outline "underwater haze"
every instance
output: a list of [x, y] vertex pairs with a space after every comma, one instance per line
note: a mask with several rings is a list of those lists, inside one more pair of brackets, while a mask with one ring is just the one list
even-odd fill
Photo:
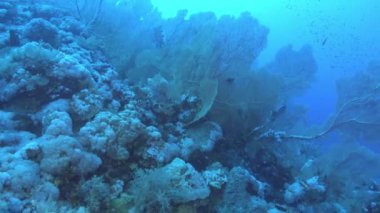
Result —
[[380, 2], [373, 0], [332, 1], [322, 0], [299, 1], [295, 0], [177, 0], [1, 0], [0, 8], [0, 213], [85, 213], [89, 212], [142, 213], [154, 212], [171, 213], [198, 212], [203, 213], [289, 212], [302, 213], [335, 212], [340, 213], [351, 212], [376, 213], [380, 211], [380, 94]]

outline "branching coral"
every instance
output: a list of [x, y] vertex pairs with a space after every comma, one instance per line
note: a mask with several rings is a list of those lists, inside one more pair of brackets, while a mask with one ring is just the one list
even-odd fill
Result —
[[[376, 64], [372, 64], [366, 72], [356, 74], [353, 78], [341, 79], [338, 83], [339, 98], [338, 103], [337, 110], [322, 132], [313, 135], [291, 134], [281, 131], [270, 129], [261, 134], [257, 139], [271, 138], [278, 141], [285, 140], [314, 140], [322, 137], [336, 130], [341, 130], [353, 135], [361, 135], [370, 140], [377, 137], [380, 130], [380, 120], [378, 107], [379, 105], [380, 85], [378, 75], [380, 68]], [[258, 127], [251, 132], [253, 135], [256, 131], [260, 132], [267, 127], [263, 125]]]

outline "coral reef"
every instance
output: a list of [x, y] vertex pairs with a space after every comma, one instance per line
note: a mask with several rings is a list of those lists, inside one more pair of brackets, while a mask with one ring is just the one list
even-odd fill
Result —
[[134, 181], [132, 181], [130, 188], [130, 193], [134, 196], [136, 207], [138, 211], [153, 211], [159, 208], [161, 212], [166, 212], [170, 210], [170, 203], [184, 203], [200, 199], [204, 199], [208, 197], [210, 193], [210, 189], [208, 187], [206, 182], [200, 173], [199, 173], [189, 164], [178, 158], [175, 158], [174, 160], [162, 168], [158, 168], [146, 171], [137, 171], [135, 177]]
[[[338, 81], [339, 109], [325, 130], [314, 136], [292, 134], [306, 111], [287, 102], [309, 87], [318, 69], [309, 45], [295, 51], [290, 45], [279, 51], [275, 61], [260, 69], [252, 66], [266, 45], [269, 29], [261, 25], [250, 13], [243, 13], [239, 16], [217, 16], [210, 11], [186, 17], [186, 11], [180, 11], [175, 18], [163, 19], [149, 1], [109, 1], [26, 1], [4, 0], [0, 4], [0, 212], [191, 212], [361, 212], [379, 212], [379, 172], [370, 166], [378, 167], [380, 160], [376, 153], [359, 143], [337, 143], [335, 149], [323, 150], [304, 141], [320, 138], [339, 128], [344, 142], [353, 141], [356, 135], [366, 139], [378, 138], [378, 115], [379, 67], [373, 64], [367, 72], [360, 73], [352, 79]], [[361, 171], [364, 165], [369, 168]]]

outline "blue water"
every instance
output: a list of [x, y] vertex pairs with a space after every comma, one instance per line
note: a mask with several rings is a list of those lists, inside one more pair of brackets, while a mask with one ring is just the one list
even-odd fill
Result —
[[300, 102], [308, 105], [310, 122], [322, 123], [334, 111], [336, 99], [335, 88], [335, 80], [340, 76], [366, 69], [368, 63], [379, 58], [380, 43], [378, 39], [380, 32], [376, 26], [379, 26], [377, 13], [380, 5], [375, 1], [366, 1], [364, 5], [361, 1], [348, 1], [338, 0], [333, 2], [325, 1], [313, 1], [301, 2], [293, 0], [283, 0], [277, 1], [273, 0], [237, 1], [188, 1], [182, 0], [170, 5], [164, 0], [156, 0], [152, 3], [161, 11], [164, 17], [173, 17], [178, 9], [187, 9], [190, 13], [212, 11], [219, 15], [226, 14], [237, 15], [245, 11], [251, 12], [261, 23], [270, 28], [267, 46], [259, 57], [257, 64], [259, 66], [271, 61], [280, 47], [291, 44], [298, 48], [306, 43], [312, 45], [319, 68], [317, 81], [304, 97], [300, 98]]
[[360, 1], [292, 0], [177, 0], [71, 0], [67, 1], [39, 0], [2, 0], [0, 4], [0, 213], [49, 212], [238, 212], [360, 212], [373, 213], [380, 212], [380, 66], [380, 2], [373, 0]]

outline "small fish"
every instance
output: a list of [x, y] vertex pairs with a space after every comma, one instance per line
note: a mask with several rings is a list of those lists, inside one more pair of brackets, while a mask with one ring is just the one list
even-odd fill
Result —
[[278, 110], [273, 110], [271, 113], [270, 121], [272, 122], [274, 121], [281, 115], [286, 111], [286, 105], [282, 105], [282, 106], [277, 109]]
[[328, 37], [327, 37], [322, 41], [322, 45], [323, 47], [326, 43], [328, 39]]
[[309, 189], [310, 188], [309, 184], [305, 181], [300, 181], [300, 183], [305, 189]]
[[235, 79], [236, 78], [230, 77], [226, 79], [226, 82], [231, 84], [234, 83]]
[[287, 211], [287, 207], [285, 205], [279, 204], [277, 204], [276, 202], [275, 207], [282, 212], [286, 212]]

